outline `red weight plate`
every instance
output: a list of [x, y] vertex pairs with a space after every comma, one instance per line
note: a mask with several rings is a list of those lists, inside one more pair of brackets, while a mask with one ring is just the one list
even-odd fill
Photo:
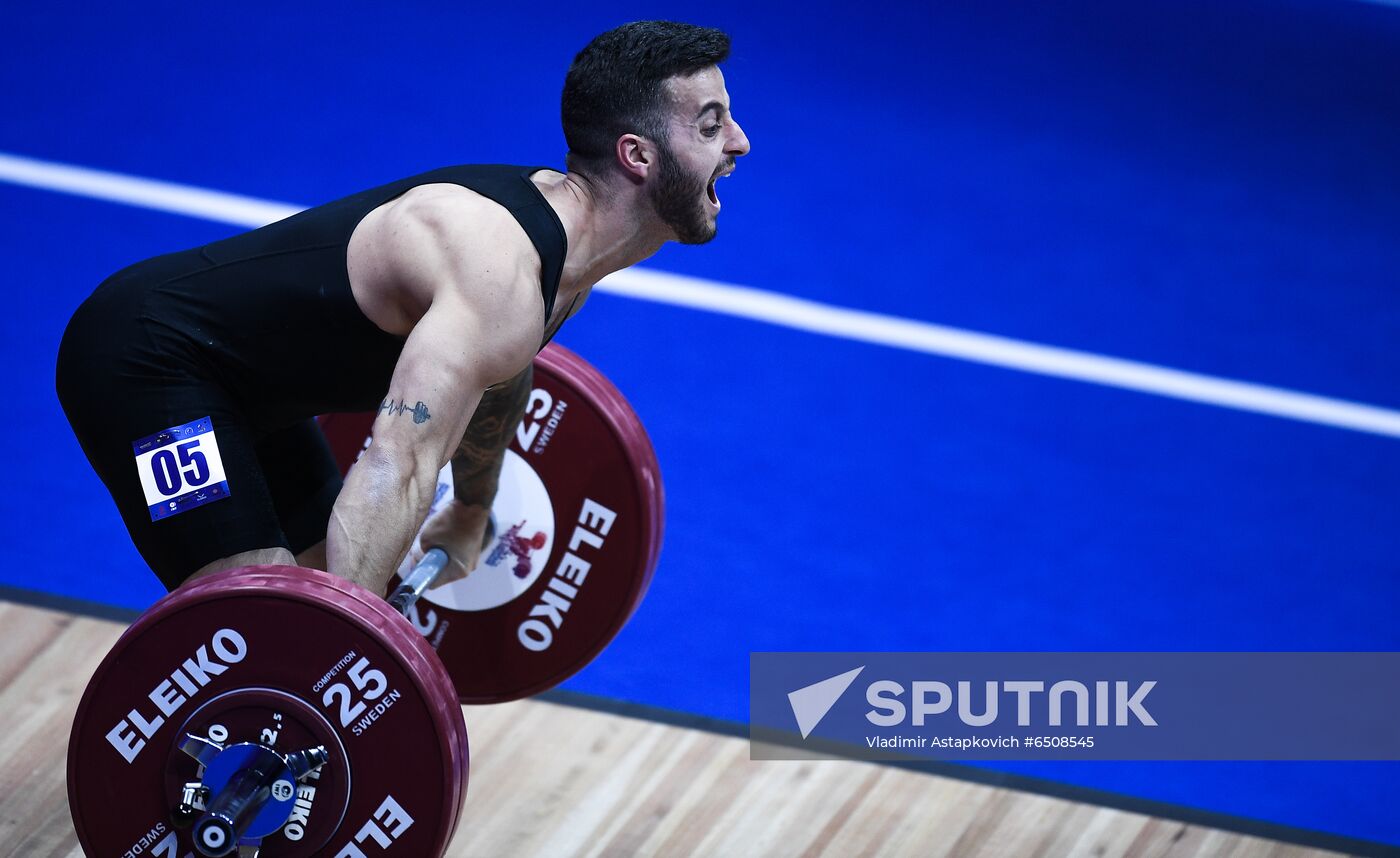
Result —
[[178, 786], [195, 778], [196, 765], [176, 748], [184, 733], [227, 735], [226, 742], [269, 741], [282, 753], [324, 743], [332, 760], [310, 784], [300, 832], [286, 828], [262, 841], [263, 858], [341, 853], [350, 843], [376, 850], [387, 841], [405, 854], [441, 856], [459, 820], [467, 781], [467, 738], [451, 680], [423, 640], [382, 598], [325, 573], [301, 568], [269, 566], [230, 570], [183, 587], [155, 604], [124, 633], [96, 671], [79, 704], [69, 744], [68, 773], [70, 807], [80, 842], [88, 855], [190, 854], [189, 830], [174, 830], [168, 815], [179, 799]]
[[[571, 351], [552, 344], [535, 359], [534, 386], [525, 416], [508, 451], [493, 512], [497, 535], [483, 550], [482, 561], [467, 579], [432, 590], [409, 612], [409, 619], [438, 651], [453, 678], [463, 703], [490, 703], [520, 698], [551, 688], [583, 668], [614, 638], [643, 598], [659, 557], [664, 517], [664, 493], [655, 454], [642, 425], [621, 393], [597, 370]], [[365, 446], [372, 414], [323, 417], [322, 426], [339, 461], [352, 461]], [[452, 496], [450, 468], [443, 468], [435, 509]]]
[[607, 422], [616, 433], [630, 462], [641, 492], [647, 500], [648, 538], [648, 557], [639, 595], [631, 605], [623, 621], [630, 617], [648, 588], [658, 561], [664, 537], [665, 502], [664, 487], [654, 449], [642, 423], [622, 393], [599, 371], [577, 354], [561, 346], [551, 345], [537, 356], [535, 366], [577, 386], [584, 396], [606, 415]]

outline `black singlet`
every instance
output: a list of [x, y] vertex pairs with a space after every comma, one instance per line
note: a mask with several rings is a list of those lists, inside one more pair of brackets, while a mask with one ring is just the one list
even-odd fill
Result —
[[[552, 312], [566, 250], [564, 227], [528, 176], [544, 168], [473, 165], [443, 168], [364, 191], [231, 238], [135, 264], [108, 278], [76, 311], [65, 332], [57, 360], [56, 391], [82, 448], [114, 499], [137, 548], [169, 589], [210, 561], [252, 549], [282, 546], [296, 554], [322, 540], [341, 479], [313, 417], [322, 413], [375, 410], [385, 396], [405, 339], [381, 330], [364, 315], [352, 296], [345, 255], [353, 230], [370, 211], [420, 185], [445, 182], [464, 186], [504, 206], [519, 223], [539, 253], [546, 323]], [[218, 500], [157, 520], [150, 495], [141, 483], [132, 442], [209, 417], [229, 487]]]
[[230, 395], [249, 406], [245, 412], [255, 426], [275, 427], [324, 412], [372, 410], [381, 402], [405, 339], [383, 332], [364, 315], [353, 298], [346, 268], [347, 247], [354, 229], [370, 211], [418, 186], [437, 182], [462, 185], [504, 206], [519, 223], [539, 253], [546, 323], [552, 311], [566, 250], [564, 227], [528, 176], [544, 168], [497, 165], [464, 165], [444, 168], [403, 179], [315, 207], [278, 222], [195, 249], [146, 261], [116, 276], [123, 279], [135, 274], [148, 294], [141, 311], [147, 319], [172, 334], [167, 347], [178, 347], [184, 357], [199, 364]]

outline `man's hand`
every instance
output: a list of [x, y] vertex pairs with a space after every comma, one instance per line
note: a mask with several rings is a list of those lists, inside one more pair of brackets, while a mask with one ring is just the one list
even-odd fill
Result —
[[490, 510], [475, 504], [469, 504], [454, 498], [438, 511], [429, 517], [411, 553], [412, 562], [416, 565], [429, 548], [439, 547], [447, 552], [450, 562], [439, 575], [430, 589], [464, 578], [478, 565], [481, 553], [491, 535], [488, 531], [490, 524]]

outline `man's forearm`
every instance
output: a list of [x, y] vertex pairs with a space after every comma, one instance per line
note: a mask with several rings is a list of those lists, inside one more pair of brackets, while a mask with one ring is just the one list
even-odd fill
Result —
[[455, 496], [460, 502], [489, 508], [496, 495], [505, 451], [524, 413], [532, 387], [532, 366], [527, 366], [524, 371], [499, 387], [486, 390], [451, 461]]
[[432, 500], [437, 481], [437, 470], [428, 459], [420, 461], [411, 456], [398, 456], [372, 446], [351, 471], [333, 509], [327, 535], [327, 570], [380, 593], [407, 552]]
[[[372, 444], [350, 473], [333, 510], [327, 540], [328, 571], [374, 589], [380, 590], [407, 550], [430, 505], [437, 482], [437, 468], [419, 455], [395, 455], [394, 450]], [[456, 499], [462, 503], [489, 508], [497, 490], [504, 453], [526, 408], [531, 390], [532, 370], [528, 369], [505, 383], [484, 393], [451, 459]]]

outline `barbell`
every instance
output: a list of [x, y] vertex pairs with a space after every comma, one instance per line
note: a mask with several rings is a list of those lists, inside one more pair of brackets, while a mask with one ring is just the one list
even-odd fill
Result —
[[[508, 701], [547, 690], [583, 668], [614, 638], [643, 598], [658, 560], [665, 498], [652, 446], [630, 405], [603, 375], [572, 352], [554, 344], [538, 355], [527, 412], [506, 454], [492, 516], [495, 530], [477, 567], [464, 579], [429, 588], [448, 558], [440, 549], [429, 550], [414, 569], [405, 561], [389, 599], [324, 572], [283, 565], [224, 571], [185, 585], [157, 602], [126, 630], [99, 666], [80, 700], [69, 743], [68, 786], [71, 812], [82, 848], [91, 856], [311, 856], [440, 856], [458, 826], [469, 776], [468, 738], [460, 704]], [[323, 416], [321, 425], [344, 472], [366, 445], [373, 414]], [[443, 468], [434, 509], [452, 498], [450, 468]]]

